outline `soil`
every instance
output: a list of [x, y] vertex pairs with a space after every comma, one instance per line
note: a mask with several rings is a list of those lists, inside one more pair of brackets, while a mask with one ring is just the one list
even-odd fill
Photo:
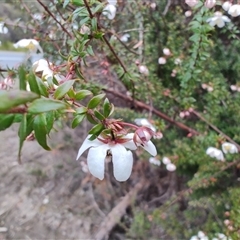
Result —
[[87, 131], [83, 130], [77, 132], [67, 127], [62, 131], [53, 133], [49, 142], [53, 151], [46, 151], [39, 146], [36, 141], [31, 141], [25, 142], [22, 153], [22, 163], [20, 166], [17, 161], [18, 143], [17, 130], [19, 126], [15, 125], [8, 129], [0, 133], [0, 202], [0, 239], [88, 239], [92, 239], [91, 236], [97, 225], [102, 219], [100, 210], [94, 207], [92, 188], [87, 187], [82, 184], [88, 182], [89, 175], [83, 172], [81, 166], [80, 162], [75, 160], [79, 146], [87, 135]]

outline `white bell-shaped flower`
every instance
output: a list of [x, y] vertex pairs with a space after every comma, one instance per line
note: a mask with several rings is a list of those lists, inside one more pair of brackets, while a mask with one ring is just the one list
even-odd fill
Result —
[[235, 4], [233, 5], [229, 8], [228, 13], [229, 14], [233, 17], [236, 17], [240, 15], [240, 5], [239, 4]]
[[220, 150], [214, 147], [208, 147], [207, 151], [206, 149], [206, 154], [213, 158], [215, 158], [220, 161], [224, 161], [224, 159], [223, 152]]
[[[123, 138], [129, 141], [115, 142], [117, 141], [111, 141], [107, 143], [100, 137], [91, 141], [88, 139], [92, 136], [90, 134], [84, 141], [78, 152], [77, 161], [81, 155], [89, 148], [89, 152], [87, 158], [88, 169], [92, 175], [102, 180], [104, 178], [105, 160], [108, 154], [112, 155], [113, 170], [113, 174], [117, 181], [125, 181], [129, 178], [132, 171], [133, 161], [133, 156], [131, 151], [126, 149], [134, 150], [138, 149], [136, 145], [133, 141], [133, 133], [129, 133]], [[152, 155], [155, 156], [157, 155], [156, 149], [152, 142], [150, 140], [142, 147]]]
[[116, 14], [116, 6], [111, 4], [108, 4], [103, 10], [103, 15], [105, 15], [109, 20], [113, 20], [115, 18]]
[[42, 55], [43, 53], [43, 51], [38, 41], [34, 39], [22, 39], [17, 42], [18, 43], [16, 43], [12, 45], [16, 48], [25, 48], [29, 49], [32, 53], [36, 53], [38, 49]]
[[200, 0], [185, 0], [185, 3], [191, 7], [193, 7], [197, 5], [199, 1]]
[[209, 18], [206, 20], [210, 25], [214, 27], [216, 25], [220, 28], [224, 27], [226, 25], [224, 24], [231, 21], [227, 16], [223, 15], [221, 14], [223, 13], [216, 11], [218, 12], [215, 12], [213, 17]]
[[234, 153], [238, 153], [238, 151], [237, 147], [233, 144], [228, 142], [224, 142], [222, 145], [222, 150], [225, 154], [229, 153], [234, 154]]
[[228, 1], [225, 1], [222, 6], [222, 7], [225, 11], [229, 11], [229, 10], [232, 5], [232, 3]]
[[209, 8], [209, 9], [213, 8], [216, 4], [216, 0], [206, 0], [205, 3], [205, 7]]
[[172, 163], [168, 163], [167, 165], [166, 163], [166, 169], [171, 172], [175, 171], [176, 170], [176, 166]]

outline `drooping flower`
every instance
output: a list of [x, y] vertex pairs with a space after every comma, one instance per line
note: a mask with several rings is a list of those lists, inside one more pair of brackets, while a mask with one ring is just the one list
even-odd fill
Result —
[[185, 3], [191, 7], [193, 7], [197, 5], [199, 1], [200, 0], [185, 0]]
[[215, 12], [213, 17], [209, 18], [206, 20], [210, 25], [214, 27], [216, 25], [220, 28], [224, 27], [225, 25], [225, 23], [232, 21], [227, 17], [228, 16], [222, 15], [222, 13], [218, 11], [216, 12]]
[[208, 147], [207, 151], [206, 149], [206, 154], [213, 158], [215, 158], [220, 161], [224, 161], [224, 159], [223, 152], [220, 150], [214, 147]]
[[206, 0], [205, 3], [205, 7], [209, 8], [209, 9], [213, 8], [216, 4], [216, 0]]
[[127, 33], [125, 34], [123, 34], [120, 38], [121, 41], [124, 42], [128, 42], [128, 41], [130, 37], [131, 36]]
[[22, 39], [17, 42], [18, 43], [16, 43], [12, 45], [16, 48], [25, 48], [29, 49], [32, 53], [37, 53], [38, 49], [42, 55], [43, 54], [43, 50], [40, 45], [38, 41], [34, 39]]
[[163, 157], [162, 162], [166, 165], [171, 163], [171, 160], [167, 157]]
[[158, 62], [161, 66], [162, 65], [166, 64], [167, 60], [166, 62], [166, 58], [162, 57], [161, 56], [158, 60]]
[[234, 154], [234, 153], [238, 153], [238, 151], [237, 147], [233, 144], [228, 142], [224, 142], [222, 145], [222, 150], [225, 154], [229, 153]]
[[160, 166], [161, 165], [161, 161], [157, 159], [154, 157], [150, 157], [149, 160], [150, 163], [154, 165]]
[[146, 76], [150, 75], [149, 74], [149, 71], [147, 67], [144, 65], [139, 65], [138, 68], [140, 73]]
[[232, 5], [232, 3], [228, 1], [225, 1], [222, 6], [222, 7], [225, 11], [229, 11], [229, 10]]
[[229, 13], [232, 17], [236, 17], [240, 15], [240, 5], [239, 4], [235, 4], [231, 6], [230, 7], [228, 11], [228, 15]]
[[166, 169], [171, 172], [175, 171], [176, 170], [176, 166], [172, 163], [168, 163], [167, 165], [166, 163]]
[[[107, 139], [100, 136], [96, 139], [92, 141], [88, 140], [92, 135], [87, 136], [79, 150], [77, 157], [77, 161], [81, 155], [89, 148], [89, 152], [87, 158], [88, 169], [92, 175], [102, 180], [104, 177], [105, 161], [107, 156], [111, 155], [113, 166], [113, 174], [117, 181], [126, 181], [130, 176], [132, 170], [133, 162], [133, 156], [131, 151], [126, 149], [134, 150], [138, 149], [136, 145], [133, 141], [134, 134], [129, 132], [125, 137], [115, 138], [115, 140]], [[149, 141], [143, 145], [138, 144], [138, 146], [141, 146], [152, 155], [156, 156], [157, 152], [155, 147], [151, 141]]]
[[156, 128], [145, 118], [138, 118], [133, 121], [138, 125], [141, 126], [149, 127], [151, 130], [156, 131]]
[[167, 56], [170, 56], [171, 54], [171, 53], [170, 49], [166, 48], [163, 49], [163, 54]]
[[108, 4], [107, 5], [103, 10], [103, 15], [104, 15], [110, 20], [114, 19], [116, 14], [116, 10], [117, 0], [108, 0]]
[[64, 77], [60, 75], [55, 73], [54, 72], [52, 69], [53, 68], [53, 64], [44, 59], [41, 59], [33, 63], [32, 67], [34, 72], [37, 73], [41, 73], [41, 76], [43, 80], [47, 80], [48, 78], [52, 79], [53, 77], [58, 81], [62, 80], [63, 78]]

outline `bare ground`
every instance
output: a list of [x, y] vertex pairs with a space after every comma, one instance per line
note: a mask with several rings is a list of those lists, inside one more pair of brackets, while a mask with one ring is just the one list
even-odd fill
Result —
[[100, 210], [94, 207], [94, 202], [92, 192], [92, 188], [88, 188], [81, 185], [82, 181], [87, 178], [86, 174], [82, 172], [79, 162], [75, 160], [78, 148], [86, 134], [81, 132], [80, 137], [72, 129], [67, 129], [52, 134], [50, 142], [52, 149], [50, 152], [44, 150], [34, 141], [25, 142], [22, 154], [22, 166], [17, 163], [18, 140], [17, 133], [17, 127], [15, 124], [12, 128], [0, 133], [0, 220], [0, 239], [90, 239], [96, 225], [101, 219], [99, 215]]

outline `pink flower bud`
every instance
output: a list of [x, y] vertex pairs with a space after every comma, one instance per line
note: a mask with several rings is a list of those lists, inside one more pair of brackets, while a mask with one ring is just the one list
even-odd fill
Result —
[[209, 9], [214, 7], [216, 4], [216, 0], [206, 0], [205, 3], [205, 7], [209, 8]]
[[197, 5], [199, 1], [200, 0], [185, 0], [185, 3], [191, 7], [193, 7]]

